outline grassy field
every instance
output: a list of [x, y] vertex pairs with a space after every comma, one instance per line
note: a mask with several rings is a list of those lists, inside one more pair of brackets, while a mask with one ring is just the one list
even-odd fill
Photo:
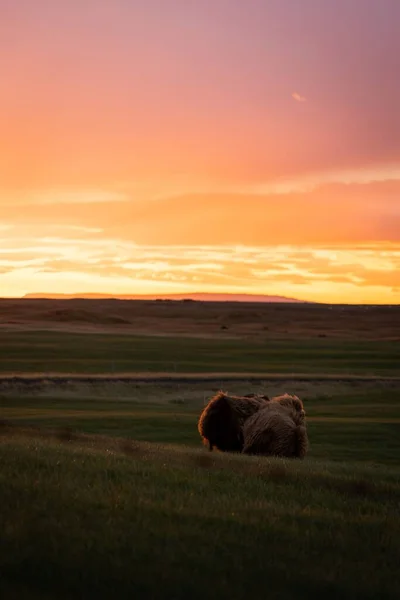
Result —
[[50, 332], [46, 331], [13, 332], [0, 330], [0, 371], [4, 373], [36, 372], [43, 373], [96, 373], [156, 372], [209, 373], [215, 372], [294, 373], [315, 373], [389, 375], [399, 375], [400, 345], [397, 341], [360, 340], [356, 341], [322, 338], [265, 340], [192, 338], [141, 336], [121, 334]]
[[317, 459], [344, 460], [397, 465], [400, 461], [400, 395], [398, 382], [381, 382], [342, 384], [331, 382], [322, 383], [263, 381], [249, 383], [240, 380], [236, 382], [202, 383], [139, 383], [90, 384], [70, 383], [61, 387], [50, 382], [36, 388], [30, 393], [17, 387], [0, 395], [2, 418], [23, 425], [69, 429], [74, 431], [122, 437], [149, 442], [183, 444], [194, 447], [199, 446], [200, 440], [197, 430], [197, 421], [204, 404], [219, 387], [238, 393], [266, 391], [270, 396], [283, 391], [297, 393], [303, 398], [307, 414], [311, 444], [310, 456]]
[[177, 446], [158, 446], [109, 438], [76, 437], [65, 441], [17, 432], [0, 436], [1, 469], [0, 473], [2, 541], [0, 547], [2, 598], [130, 598], [173, 599], [202, 598], [238, 600], [249, 597], [290, 598], [396, 599], [400, 593], [400, 524], [398, 513], [400, 498], [399, 469], [310, 460], [300, 463], [241, 456], [223, 456]]
[[[175, 303], [151, 304], [157, 315], [149, 316], [149, 305], [112, 304], [117, 316], [128, 321], [128, 331], [104, 330], [104, 312], [97, 308], [100, 326], [87, 332], [69, 329], [71, 313], [52, 313], [51, 327], [41, 329], [51, 307], [41, 304], [18, 305], [19, 319], [11, 302], [12, 322], [0, 329], [0, 597], [7, 599], [150, 598], [241, 600], [249, 597], [326, 599], [397, 599], [400, 595], [400, 384], [397, 309], [372, 311], [369, 320], [362, 311], [340, 310], [326, 328], [327, 308], [264, 308], [256, 317], [255, 308], [224, 306], [219, 319], [215, 309], [187, 304], [179, 317]], [[203, 448], [197, 430], [197, 419], [207, 399], [220, 388], [233, 393], [296, 393], [304, 400], [311, 449], [303, 462], [210, 453]], [[141, 310], [152, 335], [139, 334], [134, 322]], [[256, 319], [267, 321], [275, 314], [278, 323], [256, 332]], [[54, 318], [66, 319], [67, 328], [53, 330]], [[74, 317], [93, 321], [93, 308]], [[140, 378], [120, 378], [120, 373], [148, 373]], [[176, 379], [157, 378], [159, 372]], [[77, 377], [78, 373], [91, 374], [92, 378]], [[219, 327], [231, 320], [227, 330]], [[258, 378], [243, 373], [262, 374]]]

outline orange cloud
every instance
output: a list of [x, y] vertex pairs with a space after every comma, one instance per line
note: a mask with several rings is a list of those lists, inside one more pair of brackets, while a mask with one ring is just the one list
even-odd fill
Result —
[[280, 244], [320, 246], [330, 244], [349, 244], [400, 240], [400, 215], [398, 209], [398, 196], [400, 192], [400, 180], [366, 184], [328, 184], [320, 186], [307, 193], [257, 195], [245, 194], [195, 194], [155, 200], [130, 200], [106, 202], [50, 204], [4, 205], [0, 213], [4, 222], [27, 231], [42, 231], [45, 236], [54, 235], [66, 228], [74, 228], [78, 235], [81, 228], [91, 236], [95, 235], [133, 241], [139, 244], [228, 245], [234, 244], [267, 246]]
[[398, 198], [400, 182], [394, 180], [361, 184], [324, 184], [308, 192], [293, 194], [245, 195], [199, 194], [154, 200], [114, 200], [95, 202], [84, 202], [4, 204], [0, 213], [2, 218], [0, 260], [2, 294], [17, 295], [38, 290], [130, 293], [134, 288], [139, 293], [201, 291], [272, 293], [326, 301], [396, 302], [399, 298], [400, 247]]
[[2, 293], [8, 295], [21, 295], [28, 292], [40, 290], [51, 292], [73, 291], [125, 293], [160, 293], [193, 291], [243, 292], [283, 294], [312, 300], [393, 302], [400, 300], [400, 244], [383, 244], [362, 248], [353, 248], [315, 249], [280, 245], [266, 246], [190, 245], [137, 245], [130, 242], [95, 235], [90, 238], [64, 237], [24, 237], [26, 246], [21, 246], [21, 238], [15, 238], [8, 231], [8, 237], [2, 240], [0, 255], [0, 268], [2, 275]]

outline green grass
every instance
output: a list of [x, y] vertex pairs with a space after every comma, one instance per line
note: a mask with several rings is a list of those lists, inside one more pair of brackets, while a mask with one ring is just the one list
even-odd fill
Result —
[[[16, 384], [0, 388], [0, 419], [9, 419], [15, 427], [0, 426], [0, 597], [7, 599], [87, 598], [214, 599], [240, 600], [248, 597], [282, 599], [393, 599], [400, 597], [400, 394], [397, 383], [380, 380], [372, 382], [239, 381], [231, 382], [141, 382], [54, 383]], [[221, 386], [235, 393], [253, 391], [297, 393], [305, 401], [311, 450], [303, 462], [210, 453], [203, 448], [195, 425], [206, 400]]]
[[[178, 386], [171, 384], [104, 385], [100, 384], [68, 387], [60, 390], [56, 385], [45, 386], [31, 394], [23, 394], [19, 391], [0, 396], [2, 418], [17, 422], [21, 425], [66, 428], [81, 432], [123, 437], [150, 442], [183, 444], [194, 447], [199, 446], [200, 440], [197, 430], [197, 421], [205, 401], [218, 389], [202, 384], [187, 384]], [[320, 393], [318, 386], [303, 384], [303, 389], [291, 388], [287, 391], [298, 393], [304, 399], [311, 443], [310, 454], [312, 458], [385, 464], [398, 464], [400, 460], [400, 393], [394, 383], [391, 388], [384, 382], [371, 384], [359, 384], [355, 386], [331, 385], [331, 392]], [[275, 383], [273, 388], [264, 381], [259, 389], [263, 389], [272, 395], [278, 391], [280, 383]], [[246, 382], [238, 382], [238, 393], [245, 392]]]
[[398, 515], [400, 496], [399, 469], [358, 467], [309, 460], [303, 463], [238, 456], [210, 455], [200, 450], [136, 444], [129, 451], [116, 440], [77, 440], [66, 443], [16, 434], [0, 437], [1, 470], [0, 475], [0, 526], [2, 533], [0, 560], [4, 597], [95, 598], [209, 599], [232, 600], [250, 597], [289, 598], [396, 599], [400, 593], [400, 523]]
[[47, 373], [162, 372], [212, 372], [297, 373], [316, 373], [384, 375], [399, 375], [400, 346], [398, 341], [353, 341], [313, 338], [315, 339], [273, 340], [260, 341], [156, 337], [142, 337], [129, 335], [64, 333], [56, 332], [12, 332], [0, 331], [0, 372], [6, 373], [37, 372]]

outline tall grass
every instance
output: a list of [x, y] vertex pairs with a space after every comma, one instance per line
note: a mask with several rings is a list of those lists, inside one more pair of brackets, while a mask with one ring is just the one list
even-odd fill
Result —
[[400, 593], [400, 523], [398, 513], [400, 490], [399, 468], [337, 465], [310, 459], [303, 463], [238, 456], [213, 455], [197, 450], [104, 438], [81, 436], [59, 440], [42, 434], [15, 430], [0, 437], [0, 489], [2, 542], [0, 548], [1, 582], [9, 598], [18, 597], [22, 587], [31, 594], [62, 598], [207, 598], [236, 600], [249, 597], [288, 598], [398, 598]]

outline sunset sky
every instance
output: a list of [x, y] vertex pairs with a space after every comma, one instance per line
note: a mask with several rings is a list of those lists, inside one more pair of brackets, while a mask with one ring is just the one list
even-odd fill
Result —
[[272, 294], [328, 302], [400, 303], [400, 0], [0, 0], [0, 296], [20, 296], [32, 292], [101, 292], [119, 294], [209, 292]]

